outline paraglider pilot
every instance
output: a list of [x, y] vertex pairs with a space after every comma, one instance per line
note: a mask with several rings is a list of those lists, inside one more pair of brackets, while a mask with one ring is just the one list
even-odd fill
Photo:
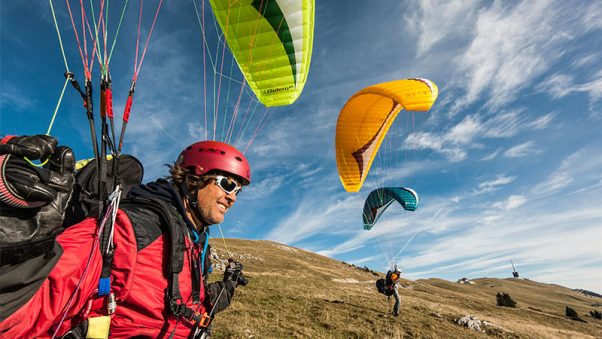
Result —
[[393, 308], [393, 315], [398, 317], [400, 308], [400, 300], [397, 288], [397, 283], [399, 280], [401, 273], [395, 264], [394, 270], [388, 270], [385, 281], [387, 291], [386, 295], [390, 298], [390, 296], [394, 296], [395, 302]]
[[[82, 189], [75, 171], [75, 160], [70, 147], [58, 146], [57, 139], [44, 135], [2, 138], [0, 146], [0, 336], [10, 338], [55, 337], [108, 337], [115, 338], [134, 337], [173, 338], [206, 337], [213, 315], [229, 305], [237, 285], [245, 285], [241, 263], [231, 260], [227, 266], [222, 280], [209, 284], [206, 279], [211, 267], [208, 239], [209, 226], [221, 223], [243, 187], [250, 184], [250, 167], [243, 154], [228, 144], [212, 141], [197, 142], [184, 149], [170, 168], [170, 176], [149, 183], [132, 185], [114, 212], [104, 214], [92, 213], [71, 225], [64, 225], [65, 212], [81, 202]], [[109, 216], [104, 228], [111, 228], [111, 232], [100, 231], [100, 217]], [[48, 160], [43, 167], [34, 167], [29, 160]], [[111, 242], [103, 241], [103, 234], [110, 235]], [[120, 168], [124, 177], [128, 171]], [[78, 188], [80, 195], [74, 193]]]

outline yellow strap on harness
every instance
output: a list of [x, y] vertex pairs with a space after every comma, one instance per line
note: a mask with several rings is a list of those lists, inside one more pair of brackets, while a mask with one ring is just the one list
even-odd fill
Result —
[[111, 320], [111, 316], [100, 316], [88, 318], [88, 330], [85, 338], [108, 338]]

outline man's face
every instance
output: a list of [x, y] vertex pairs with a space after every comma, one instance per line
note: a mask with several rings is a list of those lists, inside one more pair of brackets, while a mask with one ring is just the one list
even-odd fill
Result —
[[209, 177], [204, 186], [198, 190], [197, 196], [200, 213], [203, 218], [209, 225], [222, 223], [226, 212], [230, 209], [236, 200], [236, 194], [232, 193], [228, 194], [216, 184], [216, 179]]

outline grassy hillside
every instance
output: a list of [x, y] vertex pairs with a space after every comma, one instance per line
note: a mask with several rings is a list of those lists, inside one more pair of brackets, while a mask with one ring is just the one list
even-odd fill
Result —
[[[602, 311], [602, 298], [591, 297], [564, 287], [519, 279], [476, 279], [474, 285], [464, 285], [437, 279], [411, 281], [403, 279], [400, 294], [402, 300], [401, 315], [393, 318], [390, 313], [394, 301], [377, 292], [374, 283], [379, 277], [373, 274], [341, 262], [306, 251], [267, 241], [255, 241], [227, 239], [225, 244], [219, 239], [214, 239], [211, 244], [222, 260], [230, 255], [244, 264], [249, 284], [238, 289], [231, 307], [218, 315], [213, 324], [213, 338], [474, 338], [492, 337], [515, 338], [602, 338], [602, 321], [588, 316], [591, 310]], [[470, 314], [493, 325], [480, 327], [484, 332], [475, 331], [457, 324], [455, 320]], [[496, 296], [498, 292], [508, 293], [518, 304], [516, 308], [496, 307]], [[569, 319], [565, 315], [565, 306], [573, 308], [586, 323]], [[221, 272], [216, 269], [212, 278], [221, 278]]]

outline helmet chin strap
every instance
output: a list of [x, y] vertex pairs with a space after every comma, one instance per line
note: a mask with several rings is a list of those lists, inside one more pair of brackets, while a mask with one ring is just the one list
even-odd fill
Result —
[[199, 211], [198, 198], [198, 188], [194, 189], [194, 191], [190, 191], [185, 183], [182, 183], [180, 186], [181, 191], [188, 201], [189, 208], [196, 219], [202, 223], [202, 228], [198, 230], [201, 231], [210, 224], [202, 217]]

